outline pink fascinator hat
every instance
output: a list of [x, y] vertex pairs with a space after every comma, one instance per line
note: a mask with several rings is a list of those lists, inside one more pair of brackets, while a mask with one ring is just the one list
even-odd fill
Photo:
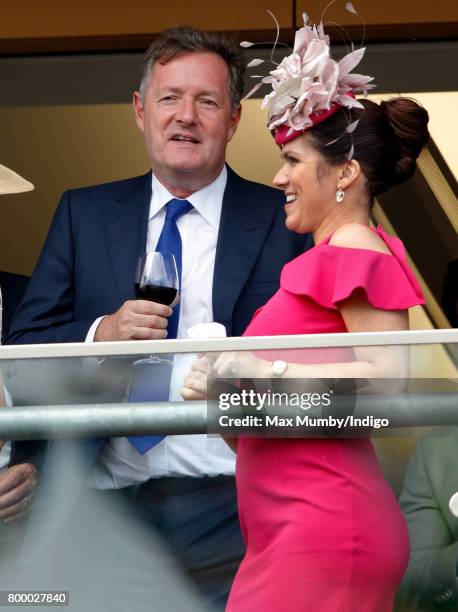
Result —
[[[351, 72], [361, 62], [366, 48], [353, 49], [338, 61], [332, 59], [329, 36], [325, 34], [322, 20], [319, 25], [308, 25], [308, 16], [304, 14], [304, 27], [296, 31], [293, 52], [282, 60], [276, 67], [253, 88], [246, 97], [250, 97], [264, 84], [270, 84], [273, 90], [263, 99], [262, 108], [268, 108], [268, 127], [273, 133], [276, 143], [281, 146], [305, 132], [309, 128], [325, 120], [341, 108], [365, 108], [355, 97], [355, 93], [366, 95], [375, 85], [370, 83], [374, 78]], [[256, 66], [264, 61], [255, 59], [249, 63], [248, 67]], [[357, 14], [352, 4], [347, 2], [346, 9]], [[353, 131], [358, 123], [353, 122], [347, 131]], [[251, 43], [241, 43], [243, 47], [251, 46]]]

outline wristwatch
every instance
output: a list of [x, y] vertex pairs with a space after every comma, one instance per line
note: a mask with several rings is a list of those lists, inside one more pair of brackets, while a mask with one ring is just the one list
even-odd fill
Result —
[[282, 377], [286, 371], [288, 367], [288, 363], [282, 360], [275, 360], [272, 364], [272, 373], [273, 377]]

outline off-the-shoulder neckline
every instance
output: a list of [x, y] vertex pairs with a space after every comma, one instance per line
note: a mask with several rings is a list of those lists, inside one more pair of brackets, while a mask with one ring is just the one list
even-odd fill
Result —
[[376, 228], [369, 226], [365, 226], [373, 232], [380, 236], [390, 251], [389, 253], [363, 247], [354, 247], [329, 244], [330, 239], [331, 239], [335, 232], [329, 235], [317, 244], [316, 243], [315, 248], [326, 247], [330, 248], [347, 250], [352, 251], [360, 251], [382, 255], [389, 257], [395, 257], [394, 253], [391, 250], [390, 246], [386, 240], [384, 235], [389, 236], [384, 231], [380, 224]]

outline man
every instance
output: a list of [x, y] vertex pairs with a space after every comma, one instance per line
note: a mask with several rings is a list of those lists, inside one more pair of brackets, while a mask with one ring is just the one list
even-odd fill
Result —
[[[304, 249], [304, 238], [284, 229], [283, 195], [273, 189], [241, 179], [225, 163], [226, 147], [240, 120], [244, 65], [239, 48], [217, 35], [185, 27], [166, 31], [153, 43], [146, 56], [142, 83], [133, 100], [136, 122], [143, 135], [153, 171], [145, 176], [65, 193], [57, 211], [42, 254], [8, 340], [13, 343], [98, 341], [166, 338], [170, 307], [134, 298], [134, 276], [137, 259], [146, 251], [155, 251], [164, 227], [169, 201], [187, 199], [192, 208], [176, 220], [182, 244], [182, 277], [178, 337], [186, 337], [187, 329], [195, 323], [216, 321], [225, 325], [228, 335], [241, 335], [254, 312], [278, 289], [281, 267]], [[106, 442], [94, 473], [95, 484], [102, 490], [138, 486], [141, 507], [155, 526], [167, 535], [168, 543], [182, 560], [186, 570], [202, 589], [222, 605], [243, 551], [237, 519], [234, 484], [234, 456], [221, 440], [204, 436], [168, 436], [143, 456], [125, 437]]]
[[408, 466], [400, 499], [400, 503], [408, 525], [410, 542], [410, 555], [409, 564], [397, 598], [398, 612], [413, 611], [458, 610], [458, 478], [457, 473], [458, 443], [458, 429], [434, 430], [420, 438]]
[[[14, 537], [17, 525], [7, 525], [20, 517], [29, 506], [37, 481], [37, 471], [34, 465], [30, 463], [19, 463], [8, 468], [8, 464], [10, 452], [10, 441], [0, 441], [0, 545]], [[26, 277], [0, 271], [0, 286], [3, 290], [4, 303], [0, 292], [0, 336], [4, 333], [9, 326], [11, 315], [18, 303], [19, 298], [22, 294], [27, 281]], [[30, 191], [34, 188], [32, 184], [7, 167], [0, 165], [0, 194], [10, 194]], [[5, 405], [5, 399], [2, 387], [0, 391], [0, 405]]]

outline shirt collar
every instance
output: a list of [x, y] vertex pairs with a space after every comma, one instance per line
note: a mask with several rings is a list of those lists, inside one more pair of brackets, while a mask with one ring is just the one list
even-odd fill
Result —
[[[213, 182], [186, 198], [192, 205], [197, 212], [214, 228], [218, 230], [222, 207], [222, 202], [227, 181], [227, 169], [225, 164], [220, 174]], [[159, 213], [168, 202], [175, 197], [168, 190], [153, 173], [152, 176], [152, 195], [149, 214], [149, 220]]]

